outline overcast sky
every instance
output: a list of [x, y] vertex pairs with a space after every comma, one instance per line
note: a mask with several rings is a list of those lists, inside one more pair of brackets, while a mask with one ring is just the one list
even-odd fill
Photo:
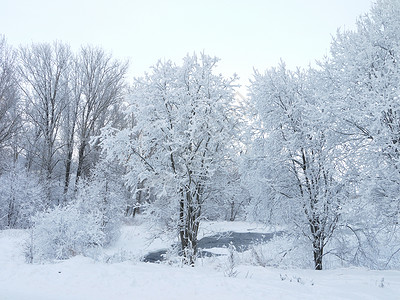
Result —
[[57, 40], [69, 43], [73, 49], [78, 49], [81, 44], [91, 44], [101, 46], [118, 58], [130, 60], [130, 76], [140, 76], [161, 58], [170, 59], [178, 63], [188, 53], [204, 51], [208, 54], [221, 58], [220, 70], [224, 75], [239, 74], [244, 85], [253, 72], [253, 67], [261, 71], [278, 64], [281, 57], [291, 69], [298, 65], [304, 67], [328, 53], [331, 37], [338, 27], [349, 29], [354, 29], [357, 17], [368, 12], [373, 1], [367, 0], [222, 0], [174, 1], [148, 0], [144, 1], [132, 0], [62, 0], [0, 0], [0, 33], [5, 34], [9, 43], [15, 46], [32, 42], [50, 42]]

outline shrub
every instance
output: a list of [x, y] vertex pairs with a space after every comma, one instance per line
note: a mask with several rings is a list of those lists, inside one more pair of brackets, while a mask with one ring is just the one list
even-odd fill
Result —
[[27, 241], [26, 250], [26, 257], [28, 262], [40, 262], [50, 260], [66, 259], [79, 254], [85, 254], [88, 250], [102, 246], [104, 242], [105, 235], [101, 227], [101, 218], [100, 214], [92, 213], [87, 213], [83, 214], [78, 205], [74, 204], [66, 207], [57, 207], [47, 212], [37, 214], [32, 220], [34, 225], [31, 229], [29, 241]]
[[272, 267], [289, 268], [312, 268], [313, 263], [309, 256], [310, 251], [309, 246], [304, 239], [295, 237], [288, 235], [277, 235], [267, 243], [257, 244], [253, 245], [250, 250], [245, 252], [243, 256], [244, 261], [254, 265], [266, 267], [268, 266]]
[[16, 166], [0, 176], [0, 229], [11, 228], [27, 228], [31, 225], [30, 218], [38, 212], [44, 210], [45, 204], [43, 193], [44, 195], [44, 190], [37, 178], [33, 175], [29, 173], [23, 168]]

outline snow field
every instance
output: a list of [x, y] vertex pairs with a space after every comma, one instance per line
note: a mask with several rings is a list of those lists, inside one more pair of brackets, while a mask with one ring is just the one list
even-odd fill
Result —
[[[237, 299], [311, 299], [325, 299], [400, 299], [400, 271], [375, 271], [358, 268], [354, 268], [318, 271], [311, 270], [266, 268], [244, 264], [236, 266], [237, 277], [227, 277], [224, 272], [227, 267], [227, 257], [223, 256], [199, 259], [195, 268], [173, 264], [155, 264], [139, 262], [138, 258], [149, 252], [168, 246], [170, 242], [158, 239], [150, 243], [149, 233], [143, 225], [123, 226], [121, 237], [113, 247], [105, 250], [99, 257], [120, 256], [121, 262], [107, 263], [101, 260], [80, 256], [64, 261], [52, 263], [31, 265], [24, 262], [23, 243], [28, 235], [22, 230], [8, 230], [0, 231], [0, 299], [4, 300], [91, 299], [97, 300], [108, 299]], [[209, 223], [202, 228], [215, 234], [215, 230], [225, 231], [229, 223]], [[244, 232], [255, 228], [248, 223], [235, 223], [232, 228]]]

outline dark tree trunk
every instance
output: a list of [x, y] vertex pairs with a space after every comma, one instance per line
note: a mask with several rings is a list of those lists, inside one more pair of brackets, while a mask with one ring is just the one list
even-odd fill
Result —
[[316, 249], [314, 245], [314, 269], [317, 270], [322, 270], [322, 259], [324, 252], [324, 248], [322, 247], [317, 247]]
[[233, 222], [234, 221], [235, 221], [236, 214], [235, 209], [235, 202], [233, 201], [231, 201], [230, 206], [231, 210], [230, 208], [230, 216], [229, 221]]
[[64, 190], [64, 199], [67, 194], [69, 186], [70, 178], [71, 174], [71, 170], [72, 158], [73, 153], [70, 149], [67, 154], [66, 167], [65, 175]]
[[184, 258], [184, 262], [189, 265], [194, 266], [198, 250], [198, 242], [197, 237], [199, 228], [200, 220], [200, 206], [193, 201], [199, 202], [198, 196], [194, 200], [190, 191], [185, 192], [187, 193], [181, 193], [183, 197], [181, 198], [180, 203], [180, 233], [181, 247]]
[[[67, 195], [69, 188], [71, 173], [71, 169], [73, 152], [75, 139], [74, 138], [76, 122], [76, 121], [75, 117], [74, 120], [72, 124], [72, 127], [69, 134], [67, 142], [67, 147], [66, 168], [65, 172], [64, 189], [64, 201], [65, 203], [67, 199]], [[76, 111], [75, 109], [74, 116], [76, 116]], [[69, 114], [68, 116], [68, 121], [69, 119]]]
[[319, 219], [318, 219], [311, 221], [310, 227], [312, 235], [313, 241], [313, 252], [314, 266], [315, 270], [322, 270], [322, 263], [324, 247], [324, 233], [322, 229], [321, 228]]
[[86, 146], [86, 142], [84, 141], [82, 141], [79, 147], [78, 158], [78, 163], [76, 176], [75, 183], [76, 184], [75, 188], [77, 188], [77, 184], [82, 174], [83, 168], [84, 158], [84, 154]]

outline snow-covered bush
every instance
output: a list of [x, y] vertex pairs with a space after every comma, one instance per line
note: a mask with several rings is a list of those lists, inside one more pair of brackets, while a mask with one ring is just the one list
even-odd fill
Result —
[[238, 262], [238, 260], [236, 248], [233, 244], [232, 241], [229, 245], [228, 250], [229, 251], [226, 264], [225, 266], [224, 275], [228, 277], [236, 277], [238, 274], [237, 268]]
[[366, 228], [350, 225], [339, 229], [339, 232], [328, 246], [328, 254], [325, 259], [327, 268], [333, 268], [355, 266], [360, 266], [372, 269], [400, 269], [400, 235], [396, 224], [391, 228]]
[[351, 198], [342, 205], [342, 223], [336, 230], [331, 240], [327, 245], [325, 259], [327, 268], [333, 268], [355, 266], [359, 266], [374, 269], [396, 269], [400, 268], [400, 236], [398, 220], [387, 207], [382, 207], [385, 203], [386, 199], [376, 197], [371, 199], [371, 191], [376, 187], [370, 182], [365, 182], [362, 186], [360, 194]]
[[42, 186], [35, 175], [27, 172], [24, 168], [14, 166], [12, 169], [0, 176], [0, 229], [9, 228], [26, 228], [30, 226], [30, 219], [36, 212], [43, 211], [45, 207], [44, 196], [44, 190]]
[[78, 186], [76, 197], [76, 204], [81, 213], [86, 215], [95, 214], [98, 216], [101, 228], [104, 234], [104, 244], [106, 245], [116, 240], [119, 236], [119, 232], [126, 205], [127, 192], [123, 185], [118, 177], [120, 173], [116, 170], [117, 166], [113, 166], [102, 161], [95, 168], [91, 177], [86, 180], [82, 180]]
[[287, 235], [277, 235], [267, 243], [262, 243], [253, 245], [250, 250], [243, 253], [242, 262], [265, 267], [269, 266], [273, 267], [288, 268], [312, 268], [313, 262], [309, 255], [310, 250], [310, 246], [304, 239]]
[[26, 245], [26, 257], [28, 262], [38, 262], [50, 260], [66, 259], [79, 254], [85, 254], [89, 249], [98, 247], [104, 245], [105, 235], [102, 229], [101, 215], [94, 212], [90, 213], [81, 211], [79, 205], [75, 204], [64, 207], [56, 207], [49, 211], [37, 214], [32, 220], [33, 224], [30, 233], [30, 237]]

